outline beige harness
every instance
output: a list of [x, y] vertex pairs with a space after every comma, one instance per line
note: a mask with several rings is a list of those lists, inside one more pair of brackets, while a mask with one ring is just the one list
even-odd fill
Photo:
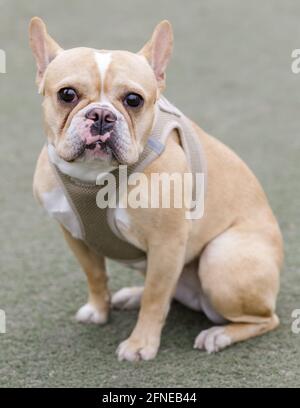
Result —
[[[97, 194], [103, 186], [92, 183], [84, 182], [69, 176], [61, 172], [57, 165], [52, 163], [53, 167], [69, 203], [77, 217], [81, 228], [82, 236], [87, 246], [100, 255], [129, 264], [145, 260], [147, 254], [130, 243], [122, 236], [117, 227], [111, 207], [102, 209], [97, 206], [96, 199]], [[135, 172], [141, 172], [164, 151], [168, 136], [172, 130], [177, 129], [182, 146], [186, 155], [192, 174], [201, 173], [206, 177], [206, 165], [201, 145], [199, 139], [187, 118], [163, 97], [158, 102], [158, 115], [152, 132], [138, 162], [128, 167], [127, 172], [128, 177]], [[119, 182], [118, 178], [119, 172], [118, 168], [111, 172], [116, 178], [117, 191], [119, 188]]]

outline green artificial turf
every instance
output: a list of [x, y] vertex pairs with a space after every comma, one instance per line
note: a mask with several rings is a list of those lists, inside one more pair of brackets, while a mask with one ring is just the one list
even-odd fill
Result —
[[[177, 0], [144, 1], [139, 0], [83, 1], [15, 1], [1, 0], [0, 5], [0, 47], [7, 53], [7, 74], [0, 74], [0, 122], [1, 136], [0, 159], [0, 224], [1, 228], [0, 255], [0, 308], [7, 312], [7, 334], [0, 334], [0, 387], [48, 387], [193, 386], [197, 387], [300, 386], [300, 336], [291, 332], [291, 311], [300, 307], [300, 235], [299, 199], [300, 157], [300, 76], [291, 72], [291, 51], [300, 47], [300, 3], [289, 0], [242, 1], [238, 0]], [[148, 38], [157, 21], [166, 18], [173, 22], [175, 37], [175, 51], [168, 73], [167, 97], [204, 128], [237, 151], [253, 170], [264, 186], [284, 234], [286, 257], [278, 308], [281, 324], [277, 331], [234, 346], [212, 356], [192, 349], [195, 336], [210, 324], [206, 318], [177, 304], [173, 305], [163, 333], [160, 351], [155, 361], [135, 364], [119, 363], [114, 352], [120, 342], [128, 336], [136, 321], [137, 312], [113, 312], [109, 322], [104, 328], [76, 324], [72, 316], [86, 300], [85, 278], [68, 249], [55, 222], [48, 218], [33, 200], [31, 189], [32, 176], [37, 156], [44, 142], [40, 102], [34, 82], [35, 68], [28, 45], [27, 30], [29, 19], [35, 15], [43, 16], [51, 34], [65, 47], [84, 45], [98, 48], [138, 50]], [[110, 263], [110, 283], [112, 290], [142, 281], [140, 275]]]

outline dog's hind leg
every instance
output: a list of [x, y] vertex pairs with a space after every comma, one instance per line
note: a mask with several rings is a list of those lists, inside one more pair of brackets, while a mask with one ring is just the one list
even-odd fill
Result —
[[196, 338], [194, 347], [205, 350], [210, 353], [218, 351], [234, 343], [263, 334], [276, 328], [280, 322], [275, 312], [275, 306], [279, 285], [279, 271], [282, 257], [281, 240], [276, 230], [265, 226], [263, 230], [255, 231], [243, 226], [229, 229], [209, 243], [201, 255], [199, 266], [199, 275], [203, 292], [214, 309], [228, 321], [224, 326], [218, 325], [203, 331]]
[[222, 326], [215, 326], [209, 329], [201, 331], [199, 335], [195, 338], [194, 348], [208, 351], [206, 352], [211, 353], [219, 351], [234, 343], [246, 340], [252, 337], [256, 337], [274, 329], [279, 325], [279, 320], [276, 314], [274, 314], [263, 322], [259, 321], [256, 323], [232, 323]]

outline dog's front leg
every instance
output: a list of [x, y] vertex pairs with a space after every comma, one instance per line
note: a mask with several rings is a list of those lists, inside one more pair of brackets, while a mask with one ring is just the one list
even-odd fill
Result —
[[103, 324], [107, 322], [110, 305], [109, 303], [110, 299], [109, 292], [107, 286], [107, 278], [105, 268], [105, 259], [95, 254], [85, 245], [83, 241], [73, 238], [69, 232], [62, 226], [65, 238], [81, 266], [85, 273], [87, 278], [89, 294], [87, 303], [79, 309], [76, 315], [76, 320], [83, 323]]
[[119, 361], [126, 360], [130, 361], [145, 360], [151, 360], [156, 356], [160, 343], [161, 332], [168, 312], [171, 300], [184, 264], [186, 241], [186, 233], [182, 231], [182, 233], [172, 234], [167, 237], [162, 235], [156, 241], [155, 237], [149, 244], [149, 248], [147, 256], [147, 268], [144, 292], [143, 293], [140, 310], [137, 323], [130, 337], [119, 345], [117, 352]]

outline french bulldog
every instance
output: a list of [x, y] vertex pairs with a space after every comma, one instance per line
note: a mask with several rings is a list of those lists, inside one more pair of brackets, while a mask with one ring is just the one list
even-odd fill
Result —
[[[207, 166], [207, 179], [204, 215], [198, 219], [187, 219], [184, 208], [121, 208], [117, 217], [118, 227], [129, 242], [146, 253], [148, 261], [140, 267], [145, 276], [144, 287], [123, 288], [111, 297], [108, 289], [105, 258], [95, 253], [80, 236], [76, 218], [53, 171], [52, 162], [59, 166], [61, 172], [84, 182], [95, 180], [98, 174], [109, 172], [121, 165], [131, 165], [137, 162], [144, 149], [154, 124], [157, 106], [166, 85], [166, 69], [172, 53], [173, 37], [171, 24], [165, 20], [157, 25], [150, 40], [138, 52], [102, 50], [81, 47], [64, 50], [48, 34], [44, 22], [35, 16], [30, 23], [30, 43], [37, 66], [36, 82], [43, 97], [43, 112], [48, 145], [43, 148], [38, 159], [33, 182], [34, 195], [40, 204], [59, 221], [65, 238], [87, 277], [88, 289], [88, 302], [77, 311], [76, 319], [81, 322], [103, 324], [107, 322], [110, 308], [125, 309], [139, 308], [137, 323], [129, 337], [121, 342], [117, 350], [118, 359], [132, 361], [154, 359], [159, 349], [162, 330], [173, 298], [194, 310], [205, 313], [214, 326], [201, 332], [194, 341], [194, 348], [212, 353], [223, 349], [235, 343], [257, 336], [275, 329], [279, 323], [275, 310], [283, 258], [283, 245], [279, 227], [260, 184], [244, 162], [230, 149], [189, 120], [203, 150]], [[184, 173], [190, 170], [188, 161], [176, 129], [170, 129], [164, 151], [142, 171], [148, 179], [154, 173]]]

